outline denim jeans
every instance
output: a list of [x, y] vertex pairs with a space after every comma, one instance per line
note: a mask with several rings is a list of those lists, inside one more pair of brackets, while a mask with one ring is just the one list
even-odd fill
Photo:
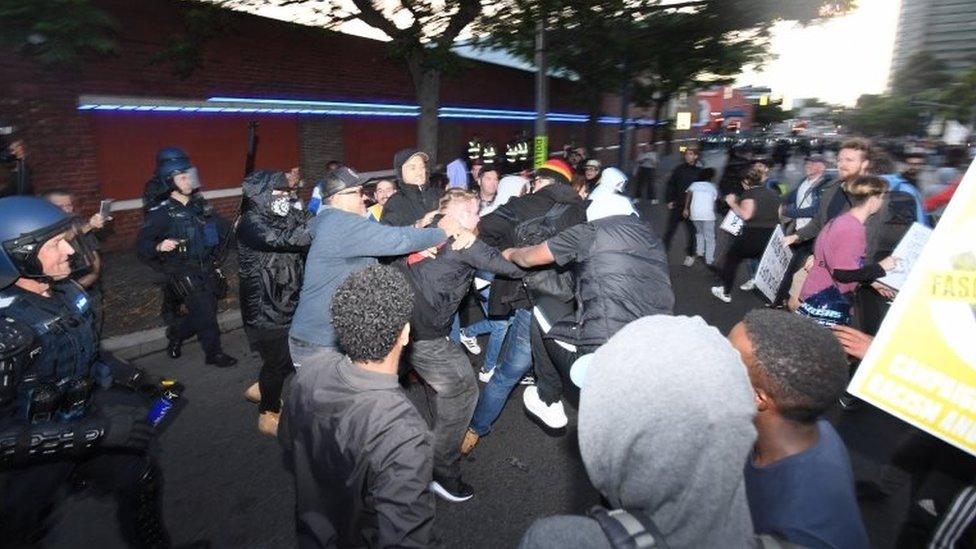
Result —
[[531, 314], [529, 310], [519, 309], [513, 315], [502, 351], [503, 360], [496, 368], [492, 378], [483, 390], [472, 418], [470, 428], [480, 436], [486, 435], [504, 407], [507, 400], [513, 389], [531, 368], [532, 360], [530, 337]]
[[413, 341], [408, 349], [407, 359], [412, 367], [436, 393], [436, 414], [433, 427], [434, 439], [434, 479], [455, 479], [460, 477], [460, 445], [478, 399], [478, 387], [474, 372], [464, 351], [446, 336], [437, 339]]
[[486, 333], [490, 334], [488, 344], [486, 349], [484, 362], [481, 370], [485, 372], [491, 371], [496, 367], [509, 326], [509, 319], [504, 319], [496, 320], [494, 319], [486, 318], [463, 329], [463, 333], [469, 337], [475, 337]]
[[304, 364], [318, 363], [326, 359], [330, 354], [337, 353], [339, 349], [332, 347], [327, 347], [303, 341], [295, 338], [289, 337], [288, 343], [291, 359], [294, 367], [297, 371]]

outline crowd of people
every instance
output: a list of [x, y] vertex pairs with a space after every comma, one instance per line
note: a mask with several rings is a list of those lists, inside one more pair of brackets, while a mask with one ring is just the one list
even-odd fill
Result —
[[[407, 148], [393, 156], [393, 177], [368, 181], [353, 168], [333, 162], [304, 204], [300, 170], [251, 172], [244, 180], [237, 219], [222, 219], [200, 192], [200, 178], [188, 154], [178, 147], [162, 148], [144, 192], [144, 218], [135, 253], [159, 278], [169, 358], [181, 359], [184, 341], [198, 337], [208, 365], [227, 369], [238, 362], [222, 348], [216, 302], [229, 290], [221, 265], [231, 245], [238, 249], [240, 307], [247, 341], [262, 361], [256, 380], [243, 394], [258, 405], [257, 430], [279, 440], [296, 486], [296, 534], [300, 547], [420, 547], [434, 545], [435, 496], [456, 504], [474, 498], [478, 488], [464, 481], [462, 457], [492, 443], [490, 433], [518, 384], [526, 384], [520, 404], [546, 435], [563, 436], [576, 408], [580, 455], [604, 503], [582, 516], [554, 516], [536, 521], [523, 536], [520, 547], [869, 547], [845, 442], [827, 415], [859, 405], [844, 389], [898, 291], [877, 281], [899, 264], [892, 251], [913, 222], [929, 224], [962, 173], [932, 191], [917, 188], [918, 156], [902, 158], [908, 169], [898, 174], [890, 157], [862, 138], [840, 144], [834, 169], [827, 157], [808, 151], [801, 181], [783, 181], [786, 161], [738, 148], [719, 177], [690, 146], [664, 182], [665, 233], [660, 239], [647, 213], [657, 211], [658, 150], [642, 145], [632, 176], [572, 146], [532, 170], [526, 136], [518, 133], [500, 156], [494, 145], [473, 137], [440, 177], [426, 152]], [[162, 547], [171, 545], [160, 511], [161, 476], [149, 447], [161, 403], [177, 401], [179, 382], [143, 372], [99, 350], [101, 265], [94, 234], [112, 220], [104, 213], [78, 218], [70, 190], [50, 189], [36, 198], [22, 184], [15, 196], [0, 198], [0, 402], [6, 414], [0, 420], [0, 535], [15, 546], [36, 543], [59, 488], [82, 477], [117, 494], [122, 531], [131, 546]], [[898, 543], [905, 547], [973, 542], [973, 458], [915, 431], [904, 445], [928, 457], [913, 464], [912, 508]], [[794, 255], [770, 306], [747, 313], [726, 337], [699, 317], [676, 316], [668, 251], [683, 226], [687, 240], [681, 269], [708, 268], [719, 283], [710, 293], [728, 304], [743, 263], [753, 270], [774, 232], [781, 228]], [[409, 383], [421, 383], [436, 396], [431, 420], [406, 396]], [[478, 372], [468, 355], [485, 354]], [[948, 482], [941, 461], [953, 465]]]

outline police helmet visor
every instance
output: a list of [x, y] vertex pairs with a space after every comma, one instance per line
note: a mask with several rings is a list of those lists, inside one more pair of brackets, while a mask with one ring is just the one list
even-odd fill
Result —
[[81, 221], [76, 218], [69, 218], [57, 224], [25, 234], [3, 243], [4, 249], [16, 266], [21, 276], [44, 281], [56, 281], [68, 278], [91, 269], [94, 262], [94, 252], [81, 230]]

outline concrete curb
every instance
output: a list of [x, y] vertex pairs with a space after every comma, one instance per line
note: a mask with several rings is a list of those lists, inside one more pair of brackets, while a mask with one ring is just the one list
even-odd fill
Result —
[[[129, 360], [165, 350], [168, 343], [165, 327], [151, 329], [107, 338], [101, 341], [101, 347], [103, 351], [111, 352], [120, 359]], [[218, 324], [222, 333], [243, 327], [240, 309], [230, 309], [217, 315]], [[191, 338], [191, 342], [197, 338]]]

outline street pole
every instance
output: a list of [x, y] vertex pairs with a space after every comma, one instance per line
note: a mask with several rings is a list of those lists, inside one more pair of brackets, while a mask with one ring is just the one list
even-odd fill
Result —
[[621, 105], [618, 144], [619, 145], [617, 167], [627, 173], [629, 173], [626, 164], [628, 156], [629, 142], [628, 130], [629, 106], [631, 99], [631, 83], [629, 77], [629, 62], [625, 59], [623, 64], [622, 71], [624, 75], [624, 83], [620, 95]]
[[546, 124], [546, 117], [548, 110], [548, 87], [545, 44], [545, 24], [546, 20], [545, 13], [540, 9], [540, 16], [536, 26], [535, 43], [535, 64], [537, 69], [535, 87], [536, 117], [534, 131], [534, 144], [533, 167], [538, 168], [548, 160], [548, 140]]

